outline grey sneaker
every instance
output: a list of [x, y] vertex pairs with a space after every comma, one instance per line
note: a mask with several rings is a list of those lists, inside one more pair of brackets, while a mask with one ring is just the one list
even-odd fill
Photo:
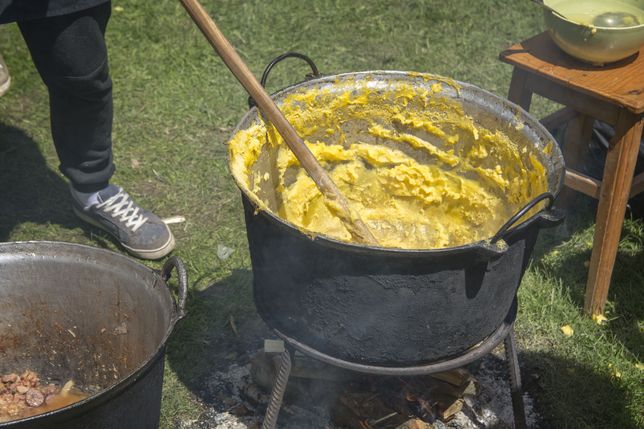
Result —
[[72, 188], [73, 209], [77, 216], [86, 222], [104, 230], [109, 233], [127, 250], [132, 254], [143, 259], [159, 259], [171, 252], [175, 246], [175, 240], [169, 228], [160, 218], [138, 206], [122, 188], [111, 184], [104, 190], [99, 193], [96, 203], [85, 207]]
[[2, 55], [0, 55], [0, 96], [4, 95], [8, 90], [10, 86], [11, 80], [7, 67], [3, 59]]

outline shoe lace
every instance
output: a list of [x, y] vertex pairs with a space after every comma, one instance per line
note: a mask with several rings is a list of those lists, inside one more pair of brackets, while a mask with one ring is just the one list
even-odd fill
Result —
[[125, 226], [135, 232], [149, 219], [141, 213], [139, 213], [140, 209], [129, 196], [125, 191], [121, 190], [116, 194], [105, 201], [96, 205], [96, 209], [103, 209], [104, 212], [109, 213], [112, 218], [116, 218], [125, 224]]

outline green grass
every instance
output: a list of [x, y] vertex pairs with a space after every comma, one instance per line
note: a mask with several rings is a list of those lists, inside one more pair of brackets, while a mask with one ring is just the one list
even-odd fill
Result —
[[[114, 136], [117, 171], [113, 181], [124, 186], [144, 205], [164, 216], [185, 215], [187, 222], [173, 227], [179, 243], [175, 253], [187, 263], [191, 280], [190, 313], [170, 343], [163, 402], [162, 428], [173, 428], [180, 419], [195, 419], [204, 408], [192, 387], [199, 374], [196, 368], [216, 355], [218, 331], [224, 330], [230, 317], [240, 320], [252, 309], [248, 250], [239, 195], [227, 170], [225, 140], [246, 109], [246, 94], [212, 51], [177, 1], [114, 0], [114, 10], [107, 35], [114, 86], [115, 114]], [[412, 70], [436, 73], [469, 82], [504, 96], [510, 83], [511, 68], [497, 60], [499, 51], [543, 29], [539, 8], [526, 1], [442, 1], [434, 0], [398, 1], [280, 0], [275, 2], [226, 0], [203, 3], [257, 76], [269, 60], [284, 51], [295, 50], [311, 55], [323, 73], [381, 69]], [[546, 235], [521, 287], [518, 332], [526, 383], [546, 421], [544, 428], [644, 428], [642, 372], [634, 366], [642, 360], [644, 257], [644, 223], [627, 220], [609, 297], [607, 326], [598, 326], [580, 313], [593, 231], [591, 206], [583, 198], [571, 227], [572, 236]], [[12, 89], [0, 102], [0, 240], [57, 240], [86, 243], [121, 251], [106, 236], [81, 226], [70, 211], [65, 182], [57, 171], [57, 160], [49, 132], [47, 96], [15, 25], [0, 27], [0, 45], [13, 77]], [[268, 86], [273, 90], [301, 79], [308, 69], [291, 61], [278, 68]], [[532, 109], [536, 117], [555, 110], [555, 106], [538, 98]], [[215, 255], [220, 243], [234, 249], [232, 257], [222, 262]], [[563, 336], [559, 328], [567, 323], [575, 329], [572, 338]]]

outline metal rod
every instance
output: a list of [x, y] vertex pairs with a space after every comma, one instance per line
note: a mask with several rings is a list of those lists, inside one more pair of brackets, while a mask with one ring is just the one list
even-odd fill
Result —
[[283, 400], [291, 370], [292, 363], [290, 350], [286, 349], [281, 354], [280, 364], [277, 376], [272, 390], [270, 399], [262, 426], [262, 429], [275, 429], [279, 413]]
[[281, 354], [280, 364], [277, 377], [273, 388], [263, 424], [261, 429], [275, 429], [287, 384], [291, 372], [293, 348], [319, 361], [338, 367], [357, 372], [393, 376], [408, 376], [425, 375], [461, 367], [466, 364], [482, 357], [503, 341], [510, 380], [510, 385], [515, 429], [527, 429], [527, 424], [522, 385], [514, 334], [514, 322], [516, 315], [516, 299], [508, 318], [491, 336], [472, 350], [458, 357], [437, 363], [414, 367], [391, 368], [357, 364], [345, 361], [326, 355], [285, 336], [278, 331], [274, 330], [277, 334], [285, 340], [289, 345]]
[[514, 334], [514, 330], [512, 329], [505, 338], [504, 345], [507, 363], [510, 375], [510, 379], [512, 403], [514, 417], [515, 429], [527, 429], [527, 425], [523, 395], [522, 385]]
[[300, 352], [324, 363], [348, 370], [369, 374], [393, 376], [410, 376], [425, 375], [447, 371], [465, 366], [489, 353], [506, 338], [512, 327], [516, 317], [517, 303], [515, 299], [505, 321], [487, 338], [481, 343], [463, 354], [441, 361], [417, 366], [395, 367], [389, 367], [364, 364], [344, 360], [321, 352], [288, 336], [273, 327], [273, 331], [291, 347]]

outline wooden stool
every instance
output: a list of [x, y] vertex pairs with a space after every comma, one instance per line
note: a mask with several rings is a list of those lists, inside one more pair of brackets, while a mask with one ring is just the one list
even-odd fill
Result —
[[[567, 107], [541, 120], [548, 129], [564, 121], [569, 121], [564, 150], [566, 165], [565, 186], [600, 200], [596, 217], [596, 226], [585, 297], [585, 311], [593, 315], [603, 313], [606, 301], [628, 199], [644, 191], [644, 173], [633, 178], [642, 134], [644, 105], [644, 47], [638, 55], [604, 67], [594, 67], [568, 56], [553, 43], [548, 34], [544, 32], [501, 52], [500, 59], [514, 66], [508, 98], [528, 111], [533, 93], [543, 96]], [[574, 164], [591, 138], [593, 119], [598, 119], [615, 127], [615, 134], [608, 149], [602, 182], [600, 182], [573, 170]]]

